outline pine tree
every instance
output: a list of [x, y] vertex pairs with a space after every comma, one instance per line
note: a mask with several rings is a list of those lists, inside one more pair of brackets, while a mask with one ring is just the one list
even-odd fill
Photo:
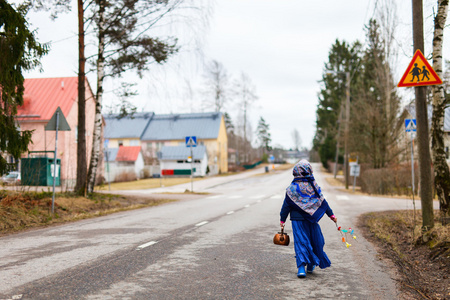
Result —
[[269, 126], [266, 122], [263, 117], [260, 117], [256, 131], [257, 131], [257, 136], [261, 144], [260, 144], [263, 151], [265, 154], [265, 151], [270, 151], [271, 134], [270, 134], [269, 130], [270, 130]]
[[313, 149], [319, 153], [321, 161], [324, 167], [327, 167], [327, 161], [335, 159], [336, 140], [339, 136], [338, 127], [339, 115], [341, 112], [342, 105], [345, 100], [346, 82], [345, 71], [354, 74], [359, 64], [361, 52], [361, 45], [358, 41], [351, 45], [343, 41], [336, 40], [332, 46], [329, 55], [328, 61], [325, 65], [321, 83], [322, 87], [319, 94], [319, 102], [316, 111], [316, 131], [313, 143]]
[[39, 59], [48, 52], [48, 46], [37, 42], [33, 32], [28, 29], [28, 25], [25, 18], [27, 11], [27, 7], [22, 5], [15, 9], [4, 0], [0, 0], [0, 174], [4, 173], [6, 166], [5, 154], [8, 153], [16, 159], [18, 159], [22, 153], [28, 150], [28, 146], [31, 141], [32, 131], [20, 131], [15, 122], [15, 116], [17, 113], [17, 107], [23, 104], [24, 82], [22, 71], [29, 70], [40, 66]]

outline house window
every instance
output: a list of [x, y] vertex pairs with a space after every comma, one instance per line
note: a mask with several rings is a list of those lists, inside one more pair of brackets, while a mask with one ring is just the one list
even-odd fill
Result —
[[130, 140], [130, 146], [139, 146], [139, 140]]
[[75, 141], [78, 142], [78, 126], [76, 126], [75, 129]]

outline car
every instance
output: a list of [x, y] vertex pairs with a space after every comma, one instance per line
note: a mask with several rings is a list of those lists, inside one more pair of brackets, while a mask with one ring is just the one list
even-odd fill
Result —
[[1, 178], [1, 182], [5, 184], [18, 185], [20, 185], [21, 181], [21, 176], [20, 172], [16, 171], [11, 171], [6, 175], [2, 177]]

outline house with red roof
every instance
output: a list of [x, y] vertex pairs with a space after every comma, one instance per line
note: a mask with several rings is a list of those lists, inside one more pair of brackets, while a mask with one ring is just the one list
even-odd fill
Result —
[[[60, 77], [58, 78], [43, 78], [25, 79], [24, 84], [24, 104], [18, 108], [18, 113], [16, 118], [21, 130], [33, 130], [32, 138], [32, 142], [29, 146], [29, 153], [23, 155], [31, 157], [40, 157], [44, 156], [53, 158], [55, 147], [55, 131], [45, 131], [44, 127], [46, 126], [58, 107], [60, 107], [71, 129], [70, 131], [58, 131], [58, 137], [57, 158], [61, 160], [60, 179], [61, 177], [61, 186], [68, 188], [74, 187], [76, 180], [77, 158], [78, 126], [78, 77]], [[94, 95], [87, 80], [85, 81], [86, 98], [86, 137], [87, 161], [89, 162], [91, 153], [95, 111], [95, 102]]]
[[143, 178], [144, 168], [144, 160], [143, 156], [141, 152], [141, 146], [120, 146], [117, 148], [107, 148], [106, 150], [105, 161], [108, 165], [105, 171], [104, 177], [107, 182], [116, 181], [125, 181], [134, 180], [138, 178]]

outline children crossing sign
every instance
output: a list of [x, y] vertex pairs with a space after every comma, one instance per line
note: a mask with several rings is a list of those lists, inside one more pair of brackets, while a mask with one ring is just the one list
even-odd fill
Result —
[[405, 119], [405, 124], [406, 132], [416, 132], [416, 119]]
[[437, 85], [442, 84], [442, 81], [428, 62], [420, 50], [417, 50], [414, 55], [409, 65], [397, 86], [400, 87], [413, 87], [431, 85]]
[[196, 147], [197, 145], [197, 140], [196, 136], [189, 136], [185, 137], [185, 143], [187, 147]]

